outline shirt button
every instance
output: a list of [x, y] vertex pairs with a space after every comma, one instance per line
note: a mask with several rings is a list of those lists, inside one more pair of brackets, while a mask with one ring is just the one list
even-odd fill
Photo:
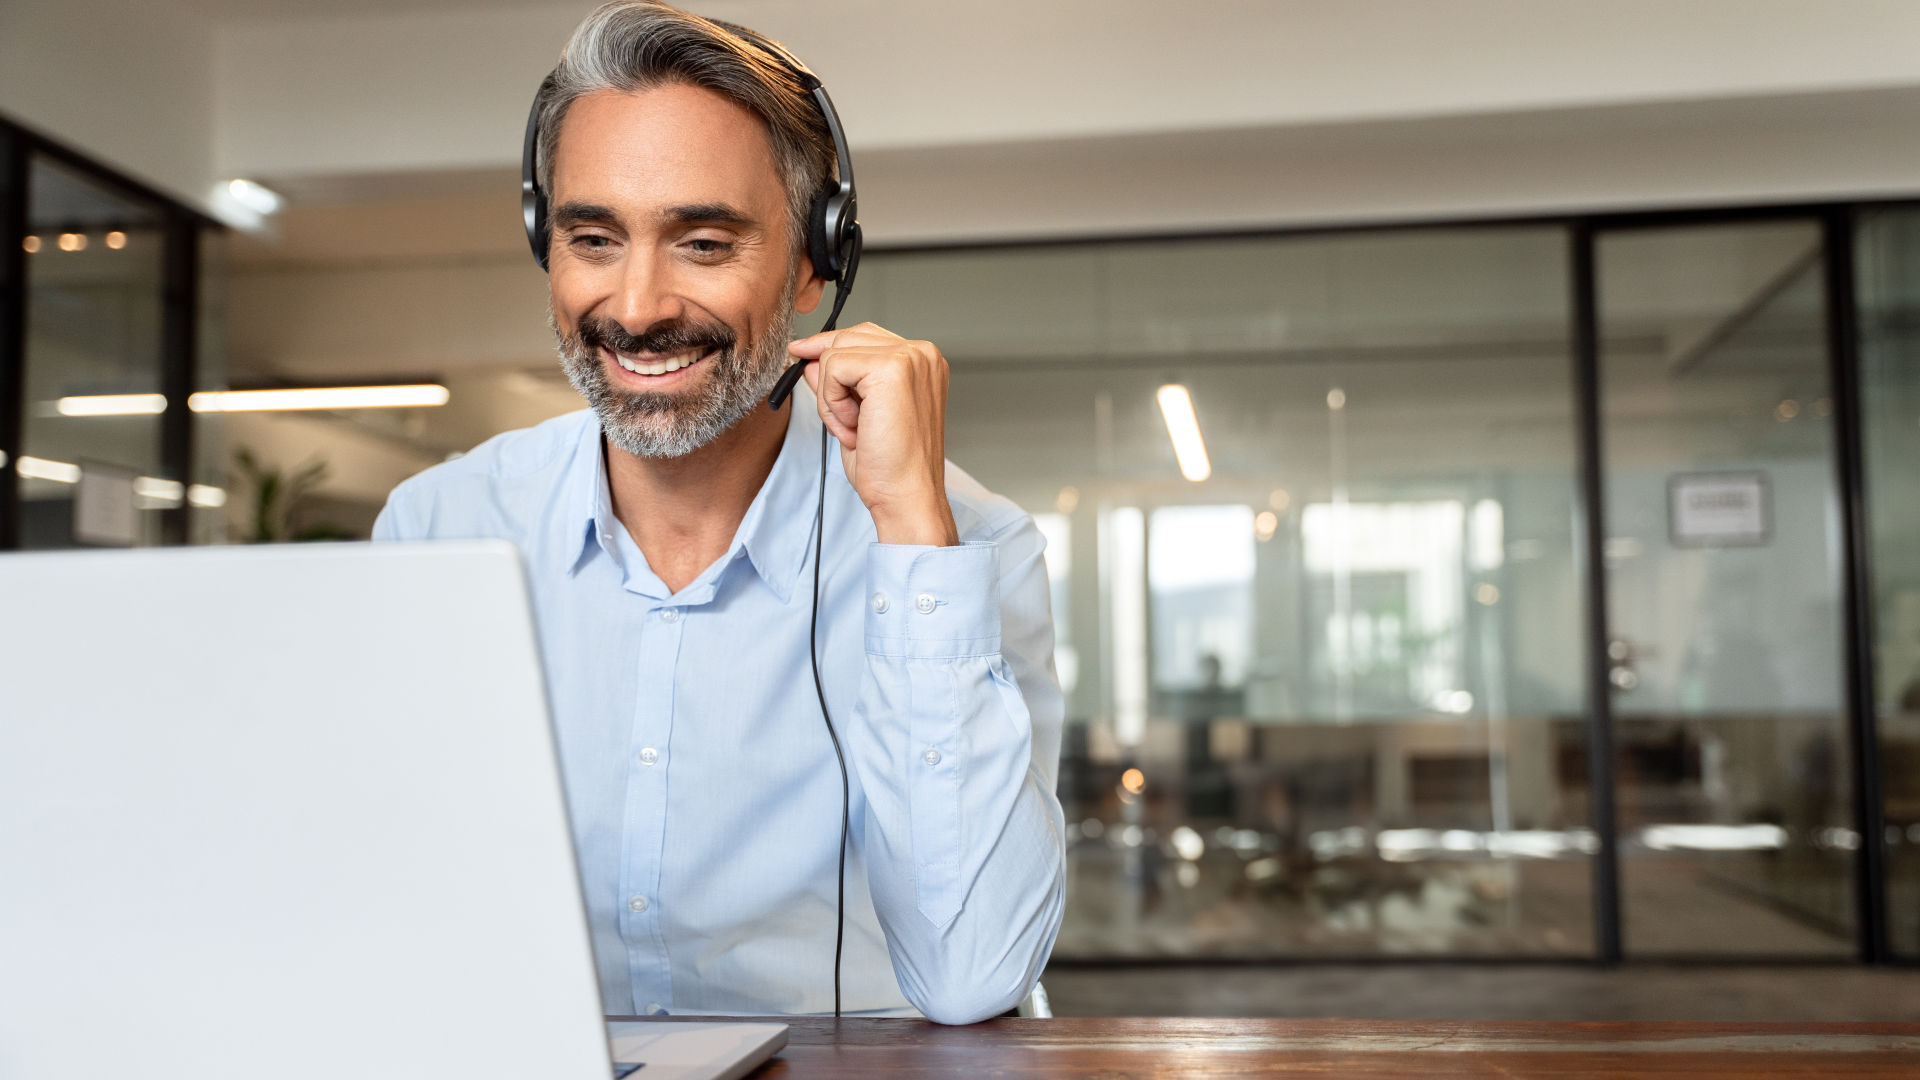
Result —
[[922, 593], [916, 598], [915, 603], [916, 610], [923, 614], [931, 614], [936, 608], [936, 599], [930, 593]]
[[661, 610], [661, 617], [663, 621], [670, 623], [676, 622], [680, 617], [680, 610], [676, 608], [666, 608]]
[[646, 747], [639, 751], [637, 756], [641, 764], [648, 766], [654, 765], [658, 759], [658, 753], [653, 747]]
[[928, 748], [922, 756], [923, 761], [929, 766], [936, 766], [941, 760], [942, 756], [937, 749]]
[[889, 608], [889, 600], [883, 592], [875, 592], [871, 599], [872, 610], [877, 614], [884, 614]]
[[645, 913], [649, 908], [649, 900], [644, 896], [635, 896], [629, 902], [629, 910], [635, 913]]

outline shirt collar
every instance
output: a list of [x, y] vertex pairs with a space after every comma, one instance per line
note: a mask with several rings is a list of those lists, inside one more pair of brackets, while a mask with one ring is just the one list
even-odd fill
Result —
[[744, 517], [735, 537], [735, 547], [743, 546], [758, 575], [784, 604], [789, 601], [807, 558], [814, 531], [814, 506], [820, 481], [818, 453], [822, 425], [812, 393], [803, 382], [797, 386], [786, 407], [790, 415], [782, 446], [771, 471]]
[[566, 570], [570, 575], [576, 573], [596, 546], [618, 561], [609, 530], [619, 524], [612, 513], [600, 426], [592, 411], [585, 411], [585, 417], [572, 461], [562, 480], [566, 507], [564, 523], [578, 540], [578, 546], [563, 549], [571, 558]]
[[[775, 463], [746, 512], [723, 563], [744, 551], [756, 572], [782, 603], [789, 602], [808, 554], [814, 527], [813, 503], [817, 495], [819, 438], [822, 426], [812, 392], [802, 382], [789, 400], [790, 419]], [[569, 517], [581, 540], [567, 573], [576, 573], [596, 546], [618, 563], [614, 531], [624, 527], [613, 514], [600, 426], [590, 413], [567, 482], [571, 488]]]

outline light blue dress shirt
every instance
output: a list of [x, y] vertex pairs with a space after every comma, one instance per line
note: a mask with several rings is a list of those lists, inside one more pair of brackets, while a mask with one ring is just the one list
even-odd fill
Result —
[[[526, 559], [605, 1009], [612, 1014], [801, 1014], [830, 1012], [842, 785], [808, 666], [810, 573], [820, 422], [803, 385], [778, 459], [723, 557], [671, 595], [612, 512], [598, 424], [586, 410], [494, 438], [467, 455], [414, 476], [394, 490], [373, 531], [377, 540], [508, 538]], [[1043, 541], [1030, 517], [948, 464], [948, 493], [963, 545], [951, 548], [884, 545], [833, 452], [827, 482], [819, 650], [827, 699], [845, 750], [852, 790], [843, 991], [846, 1012], [904, 1014], [910, 1007], [941, 1023], [968, 1023], [1011, 1009], [1034, 985], [1059, 929], [1064, 897], [1063, 814], [1055, 792], [1063, 703], [1055, 675]]]

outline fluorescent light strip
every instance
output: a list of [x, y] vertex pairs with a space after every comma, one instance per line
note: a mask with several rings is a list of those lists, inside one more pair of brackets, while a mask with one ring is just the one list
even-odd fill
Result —
[[228, 391], [209, 391], [192, 394], [187, 401], [193, 412], [208, 413], [357, 409], [363, 408], [428, 407], [444, 405], [451, 397], [446, 387], [435, 384]]
[[[132, 483], [135, 497], [171, 505], [178, 505], [183, 493], [189, 505], [203, 508], [217, 508], [225, 505], [228, 496], [225, 489], [212, 485], [196, 484], [184, 486], [178, 481], [147, 476], [137, 476]], [[83, 470], [78, 464], [22, 455], [16, 464], [16, 470], [22, 478], [40, 479], [63, 484], [78, 484]]]
[[1201, 482], [1209, 478], [1211, 469], [1190, 396], [1185, 387], [1179, 384], [1167, 384], [1158, 390], [1157, 399], [1163, 415], [1181, 473], [1188, 481]]
[[41, 479], [64, 484], [75, 484], [79, 482], [81, 471], [80, 467], [76, 464], [23, 455], [17, 460], [16, 471], [21, 478]]
[[176, 505], [184, 495], [184, 485], [174, 480], [144, 476], [138, 476], [133, 483], [133, 489], [136, 496]]
[[[446, 388], [436, 384], [202, 392], [189, 396], [189, 408], [196, 412], [290, 411], [401, 407], [431, 407], [445, 404], [451, 396]], [[56, 400], [54, 409], [60, 416], [81, 417], [152, 415], [166, 412], [166, 396], [159, 394], [66, 396]]]
[[73, 396], [59, 398], [55, 403], [56, 412], [62, 416], [102, 416], [145, 415], [165, 413], [167, 401], [165, 394], [145, 394]]
[[255, 182], [243, 178], [230, 180], [226, 186], [227, 194], [236, 202], [264, 217], [273, 215], [282, 208], [284, 201], [279, 194]]

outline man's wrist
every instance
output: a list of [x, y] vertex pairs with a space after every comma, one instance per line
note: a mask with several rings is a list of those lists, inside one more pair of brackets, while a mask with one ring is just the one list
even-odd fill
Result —
[[886, 508], [873, 511], [877, 542], [892, 545], [929, 546], [958, 546], [960, 540], [949, 502], [942, 496], [913, 508]]

